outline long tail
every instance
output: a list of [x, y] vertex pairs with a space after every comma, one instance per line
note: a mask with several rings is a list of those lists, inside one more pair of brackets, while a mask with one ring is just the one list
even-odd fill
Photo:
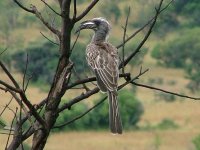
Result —
[[117, 93], [114, 91], [108, 91], [109, 105], [109, 119], [110, 129], [112, 133], [117, 134], [122, 134], [122, 124], [120, 115], [119, 110], [117, 97]]

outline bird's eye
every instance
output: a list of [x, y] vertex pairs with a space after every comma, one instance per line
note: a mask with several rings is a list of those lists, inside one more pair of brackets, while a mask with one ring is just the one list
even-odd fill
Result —
[[95, 20], [93, 21], [98, 27], [100, 25], [100, 21], [99, 20]]

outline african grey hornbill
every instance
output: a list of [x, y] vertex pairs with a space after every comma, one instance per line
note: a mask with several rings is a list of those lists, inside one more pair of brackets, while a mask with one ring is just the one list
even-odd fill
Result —
[[109, 33], [111, 27], [107, 20], [103, 18], [99, 17], [101, 18], [96, 18], [82, 22], [80, 26], [77, 31], [78, 32], [83, 29], [91, 29], [94, 31], [94, 35], [92, 39], [90, 44], [87, 45], [86, 52], [86, 58], [89, 65], [92, 69], [96, 76], [97, 82], [97, 84], [99, 88], [102, 92], [106, 92], [108, 93], [109, 105], [109, 120], [111, 132], [117, 134], [121, 134], [122, 132], [122, 126], [121, 119], [119, 111], [117, 96], [118, 80], [119, 75], [118, 64], [118, 55], [117, 48], [116, 48], [107, 41]]

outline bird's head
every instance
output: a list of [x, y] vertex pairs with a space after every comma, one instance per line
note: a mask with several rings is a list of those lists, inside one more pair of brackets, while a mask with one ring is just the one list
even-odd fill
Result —
[[91, 29], [96, 32], [97, 31], [103, 31], [107, 34], [108, 34], [111, 28], [110, 24], [109, 23], [105, 18], [100, 17], [98, 18], [93, 18], [93, 19], [82, 22], [78, 29], [77, 28], [76, 33], [79, 32], [84, 29]]

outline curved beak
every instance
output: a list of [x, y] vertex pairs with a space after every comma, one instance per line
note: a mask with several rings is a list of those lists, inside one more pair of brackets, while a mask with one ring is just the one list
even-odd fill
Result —
[[95, 29], [96, 28], [96, 24], [92, 21], [90, 20], [88, 20], [81, 23], [81, 24], [75, 32], [76, 33], [77, 33], [84, 29]]

